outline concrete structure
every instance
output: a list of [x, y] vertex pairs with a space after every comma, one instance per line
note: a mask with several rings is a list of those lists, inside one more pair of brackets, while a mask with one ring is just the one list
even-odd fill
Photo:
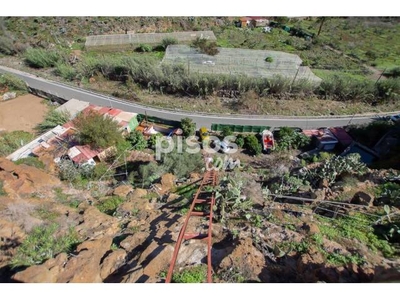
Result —
[[74, 119], [78, 114], [80, 112], [90, 105], [90, 103], [85, 101], [78, 100], [73, 98], [55, 109], [56, 111], [63, 112], [65, 111], [69, 113], [70, 115], [70, 120]]
[[163, 40], [167, 38], [171, 38], [177, 40], [179, 44], [185, 43], [189, 43], [197, 38], [203, 38], [215, 41], [216, 37], [212, 31], [185, 31], [181, 32], [161, 33], [135, 33], [106, 35], [86, 36], [85, 49], [91, 50], [118, 51], [137, 48], [139, 45], [144, 44], [152, 46], [157, 46], [161, 45]]

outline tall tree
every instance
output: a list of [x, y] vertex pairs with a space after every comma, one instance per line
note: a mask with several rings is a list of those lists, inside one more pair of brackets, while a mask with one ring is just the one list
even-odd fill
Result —
[[90, 111], [87, 113], [82, 113], [77, 116], [73, 121], [74, 125], [78, 131], [78, 136], [81, 143], [90, 145], [95, 148], [106, 148], [121, 142], [123, 138], [120, 131], [120, 128], [117, 122], [108, 116], [104, 116], [94, 111]]

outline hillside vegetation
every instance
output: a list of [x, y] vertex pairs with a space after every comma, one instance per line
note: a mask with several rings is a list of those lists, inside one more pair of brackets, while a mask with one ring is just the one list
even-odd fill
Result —
[[[196, 99], [202, 108], [204, 99], [211, 99], [207, 106], [212, 110], [241, 111], [246, 113], [267, 112], [269, 99], [288, 100], [293, 99], [341, 101], [347, 104], [330, 109], [335, 113], [351, 113], [365, 111], [394, 110], [400, 94], [400, 81], [398, 77], [400, 42], [395, 37], [400, 25], [398, 18], [324, 18], [304, 18], [273, 18], [280, 24], [299, 30], [305, 30], [314, 35], [311, 41], [276, 26], [270, 33], [264, 33], [261, 28], [238, 28], [233, 24], [237, 18], [185, 17], [69, 17], [18, 18], [10, 17], [1, 19], [3, 38], [0, 42], [0, 52], [22, 59], [27, 66], [38, 69], [43, 74], [102, 91], [116, 96], [167, 107], [190, 109], [193, 105], [186, 98]], [[213, 30], [217, 38], [217, 45], [224, 47], [277, 50], [297, 54], [303, 59], [303, 65], [309, 66], [323, 81], [318, 87], [301, 80], [294, 82], [279, 77], [271, 79], [223, 75], [191, 74], [184, 65], [158, 67], [167, 44], [156, 46], [142, 45], [138, 48], [119, 53], [86, 52], [84, 48], [85, 37], [89, 35], [134, 32], [170, 32], [184, 30]], [[247, 101], [246, 92], [254, 92], [260, 100], [261, 105], [239, 105]], [[171, 96], [181, 100], [154, 101], [154, 94]], [[310, 105], [309, 110], [315, 109], [324, 105]], [[387, 78], [379, 76], [384, 70]]]

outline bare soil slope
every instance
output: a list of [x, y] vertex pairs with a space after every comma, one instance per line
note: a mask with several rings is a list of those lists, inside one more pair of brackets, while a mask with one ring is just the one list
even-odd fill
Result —
[[35, 96], [31, 94], [27, 94], [8, 101], [0, 102], [0, 131], [3, 130], [12, 131], [17, 130], [21, 130], [29, 132], [33, 132], [33, 127], [42, 121], [43, 121], [44, 116], [48, 109], [42, 98]]

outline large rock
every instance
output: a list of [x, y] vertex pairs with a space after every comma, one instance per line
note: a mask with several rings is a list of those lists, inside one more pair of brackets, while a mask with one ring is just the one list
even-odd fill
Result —
[[77, 247], [78, 255], [71, 258], [66, 264], [63, 270], [57, 280], [58, 283], [63, 283], [67, 282], [76, 283], [86, 283], [103, 282], [100, 274], [101, 270], [100, 264], [103, 258], [110, 249], [112, 241], [112, 237], [106, 237], [101, 239], [84, 242]]
[[368, 193], [360, 191], [355, 194], [350, 202], [350, 203], [362, 205], [368, 206], [372, 206], [374, 201], [374, 196]]
[[128, 194], [132, 192], [133, 190], [132, 186], [128, 185], [121, 185], [114, 189], [113, 194], [114, 195], [124, 198], [126, 198]]
[[174, 248], [172, 245], [164, 245], [160, 246], [160, 245], [153, 244], [148, 246], [140, 257], [139, 264], [143, 264], [145, 261], [149, 261], [143, 269], [143, 274], [150, 278], [145, 282], [154, 282], [154, 280], [160, 272], [168, 268], [173, 254]]
[[14, 92], [8, 92], [4, 94], [3, 95], [2, 97], [4, 101], [10, 100], [16, 98], [16, 93]]
[[128, 200], [137, 200], [146, 197], [148, 193], [147, 190], [143, 189], [137, 188], [128, 196]]
[[126, 203], [131, 203], [132, 207], [139, 211], [152, 211], [155, 209], [155, 205], [152, 203], [150, 201], [146, 196], [147, 196], [147, 191], [143, 189], [135, 189], [130, 195], [129, 193]]
[[220, 263], [219, 268], [227, 269], [235, 267], [242, 271], [242, 275], [248, 280], [258, 280], [260, 274], [261, 274], [266, 262], [264, 256], [257, 248], [253, 246], [251, 238], [247, 238], [240, 241], [236, 247], [231, 254], [224, 258]]
[[311, 192], [311, 198], [316, 200], [319, 201], [325, 200], [326, 196], [326, 192], [325, 189], [319, 189], [313, 192]]
[[138, 232], [125, 238], [124, 240], [120, 242], [120, 246], [129, 252], [131, 251], [138, 246], [142, 244], [146, 240], [149, 235], [149, 233], [145, 232]]
[[101, 265], [100, 275], [103, 280], [105, 279], [111, 274], [120, 268], [125, 263], [125, 259], [127, 254], [123, 249], [117, 249], [119, 250], [114, 251], [106, 257]]
[[12, 162], [4, 158], [0, 158], [0, 180], [4, 181], [4, 187], [7, 193], [16, 197], [23, 195], [27, 195], [32, 193], [37, 192], [43, 189], [53, 188], [53, 187], [61, 184], [60, 180], [57, 178], [48, 174], [41, 170], [24, 164], [20, 165], [16, 165]]
[[0, 218], [0, 268], [9, 264], [9, 262], [15, 254], [19, 245], [23, 240], [25, 238], [25, 234], [20, 227], [16, 224]]
[[175, 187], [176, 176], [172, 175], [174, 174], [167, 173], [167, 174], [162, 175], [161, 180], [161, 186], [163, 191], [168, 191]]
[[3, 219], [0, 219], [0, 235], [1, 239], [0, 243], [8, 240], [12, 240], [13, 242], [17, 243], [21, 242], [24, 238], [25, 234], [21, 228], [16, 224]]
[[117, 219], [105, 214], [101, 212], [94, 206], [90, 206], [84, 211], [83, 216], [83, 222], [74, 228], [81, 236], [93, 238], [93, 239], [100, 238], [106, 236], [113, 236], [120, 230], [119, 223]]
[[319, 279], [315, 273], [314, 271], [324, 265], [324, 259], [321, 253], [319, 252], [313, 252], [315, 253], [310, 253], [302, 254], [299, 258], [297, 262], [297, 276], [300, 282], [317, 282]]
[[17, 273], [13, 276], [13, 280], [15, 280], [19, 282], [30, 283], [55, 283], [57, 282], [57, 278], [55, 274], [50, 271], [49, 269], [42, 265], [35, 265], [28, 268], [23, 271]]
[[54, 161], [54, 157], [52, 154], [48, 153], [42, 153], [44, 154], [40, 155], [39, 160], [44, 163], [45, 167], [45, 170], [51, 174], [57, 176], [58, 170], [57, 164]]
[[41, 265], [35, 265], [28, 268], [23, 271], [16, 273], [13, 277], [13, 279], [20, 282], [35, 283], [53, 283], [57, 282], [58, 277], [68, 259], [67, 253], [60, 253], [54, 258], [48, 260]]
[[311, 222], [304, 222], [302, 226], [302, 230], [303, 228], [307, 233], [311, 235], [315, 234], [320, 233], [320, 229], [319, 228], [315, 223]]

